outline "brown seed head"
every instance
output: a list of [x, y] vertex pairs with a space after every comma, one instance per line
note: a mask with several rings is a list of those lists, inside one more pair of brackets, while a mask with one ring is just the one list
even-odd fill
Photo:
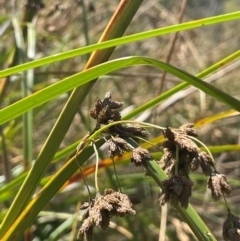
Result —
[[169, 149], [175, 149], [176, 144], [178, 143], [179, 147], [182, 148], [189, 149], [196, 148], [198, 149], [195, 143], [190, 139], [186, 137], [187, 135], [196, 137], [198, 136], [196, 132], [193, 128], [194, 124], [190, 123], [181, 126], [179, 129], [175, 128], [171, 128], [167, 127], [163, 132], [164, 137], [168, 140], [164, 143], [164, 147], [168, 148]]
[[96, 198], [92, 200], [88, 203], [84, 203], [81, 208], [81, 209], [85, 210], [83, 217], [82, 215], [83, 222], [79, 230], [78, 237], [79, 238], [83, 237], [88, 240], [92, 240], [93, 227], [99, 225], [103, 229], [108, 228], [111, 216], [123, 216], [126, 214], [135, 214], [136, 212], [133, 208], [133, 204], [128, 196], [119, 192], [115, 192], [114, 190], [110, 189], [106, 189], [103, 196], [97, 193]]
[[90, 115], [93, 119], [97, 119], [99, 114], [103, 107], [102, 108], [102, 103], [100, 99], [98, 98], [97, 98], [94, 103], [94, 105], [93, 110], [92, 108], [89, 112]]
[[140, 125], [134, 124], [127, 124], [124, 126], [124, 130], [126, 137], [138, 136], [139, 137], [147, 137], [149, 134], [146, 130], [145, 128], [138, 126]]
[[[98, 98], [99, 99], [96, 99], [94, 103], [94, 107], [89, 111], [90, 116], [98, 121], [97, 122], [95, 129], [96, 130], [108, 124], [121, 120], [121, 115], [119, 111], [117, 109], [123, 106], [123, 102], [112, 101], [110, 92], [108, 92], [102, 100]], [[124, 139], [131, 137], [137, 136], [140, 137], [145, 137], [149, 134], [148, 133], [145, 128], [140, 127], [139, 125], [131, 124], [124, 125], [122, 124], [117, 124], [108, 128], [107, 133], [111, 133], [111, 135], [116, 136], [118, 136]]]
[[[189, 176], [189, 171], [196, 171], [199, 166], [200, 161], [199, 161], [198, 157], [198, 153], [191, 152], [185, 151], [179, 151], [178, 156], [178, 174], [186, 176]], [[176, 152], [173, 152], [165, 149], [164, 152], [164, 153], [159, 163], [160, 167], [164, 170], [166, 174], [170, 177], [176, 174], [175, 172], [176, 156]]]
[[191, 191], [193, 184], [193, 183], [189, 178], [185, 176], [184, 176], [177, 175], [173, 176], [167, 180], [163, 181], [163, 186], [161, 195], [159, 200], [161, 205], [163, 205], [167, 202], [170, 201], [171, 205], [175, 207], [176, 207], [180, 201], [180, 203], [182, 207], [187, 208], [189, 201], [190, 196], [191, 198]]
[[132, 149], [133, 149], [131, 145], [127, 143], [127, 141], [119, 137], [115, 137], [108, 140], [109, 148], [109, 152], [111, 157], [117, 156], [121, 157], [125, 151], [132, 151]]
[[232, 214], [231, 213], [229, 209], [228, 214], [228, 215], [225, 221], [224, 222], [222, 231], [223, 237], [225, 241], [239, 241], [240, 239], [240, 221], [239, 217], [236, 216]]
[[196, 171], [198, 168], [200, 164], [200, 162], [199, 158], [195, 157], [194, 157], [191, 162], [190, 166], [190, 170], [192, 171]]
[[213, 199], [216, 201], [220, 199], [222, 196], [222, 194], [225, 194], [230, 195], [231, 193], [231, 188], [227, 181], [227, 179], [225, 175], [214, 172], [214, 174], [213, 172], [209, 178], [207, 185], [209, 189], [211, 189]]
[[145, 128], [139, 127], [138, 125], [130, 124], [132, 125], [126, 124], [127, 125], [118, 124], [117, 125], [111, 126], [109, 129], [109, 131], [111, 134], [116, 136], [117, 135], [122, 138], [126, 139], [127, 138], [136, 136], [141, 137], [145, 137], [149, 134], [148, 133]]
[[133, 205], [130, 198], [126, 195], [119, 192], [114, 192], [116, 191], [111, 192], [112, 190], [107, 189], [104, 194], [104, 198], [107, 202], [112, 204], [113, 205], [113, 209], [111, 211], [111, 216], [119, 216], [123, 217], [126, 214], [130, 214], [134, 215], [136, 212], [136, 211], [132, 209]]
[[173, 131], [168, 127], [163, 131], [163, 134], [166, 139], [167, 140], [163, 143], [163, 147], [169, 150], [173, 150], [174, 151], [176, 150], [175, 135]]
[[91, 117], [97, 120], [97, 127], [99, 127], [101, 125], [105, 125], [113, 121], [117, 121], [121, 119], [121, 117], [120, 113], [116, 109], [120, 108], [123, 104], [122, 102], [112, 101], [110, 92], [108, 92], [105, 96], [103, 100], [99, 99], [99, 98], [95, 100], [93, 109], [89, 110], [91, 111], [89, 112]]
[[103, 100], [102, 99], [102, 103], [103, 107], [108, 106], [112, 109], [117, 109], [122, 107], [124, 103], [123, 102], [113, 101], [112, 100], [111, 92], [107, 92]]
[[214, 169], [214, 164], [212, 159], [209, 155], [208, 153], [202, 151], [202, 153], [201, 151], [198, 155], [198, 157], [201, 168], [203, 172], [206, 176], [210, 176], [212, 172], [212, 169]]
[[148, 150], [141, 147], [136, 147], [138, 148], [134, 148], [132, 153], [131, 162], [132, 162], [137, 166], [146, 166], [148, 161], [150, 161], [154, 159], [152, 155], [150, 154]]
[[182, 124], [184, 125], [180, 126], [179, 131], [180, 131], [187, 135], [197, 137], [198, 135], [196, 131], [195, 131], [193, 127], [194, 127], [194, 124], [192, 123], [188, 123], [186, 124]]
[[163, 144], [164, 150], [164, 154], [160, 161], [160, 165], [163, 169], [170, 177], [175, 174], [176, 155], [178, 155], [178, 174], [182, 175], [187, 176], [189, 175], [189, 171], [196, 171], [200, 164], [199, 153], [201, 152], [197, 145], [186, 135], [196, 136], [197, 135], [192, 128], [194, 126], [191, 124], [187, 124], [177, 129], [173, 129], [167, 128], [163, 131], [166, 140]]
[[165, 150], [164, 149], [164, 153], [160, 161], [159, 160], [159, 165], [165, 172], [168, 176], [170, 176], [174, 175], [175, 171], [175, 165], [176, 159], [175, 161], [175, 156], [172, 156], [172, 152]]

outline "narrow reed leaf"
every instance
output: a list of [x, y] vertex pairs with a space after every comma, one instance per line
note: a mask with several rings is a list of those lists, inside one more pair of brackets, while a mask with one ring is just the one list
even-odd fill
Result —
[[37, 60], [7, 69], [0, 72], [0, 77], [2, 77], [17, 73], [29, 69], [34, 68], [56, 62], [71, 58], [98, 50], [100, 50], [112, 47], [130, 43], [143, 40], [154, 37], [168, 34], [182, 31], [196, 28], [214, 24], [235, 20], [238, 20], [240, 17], [240, 11], [235, 12], [207, 18], [188, 22], [162, 28], [152, 30], [124, 37], [118, 38], [100, 43], [91, 45], [77, 49], [54, 55]]
[[[174, 75], [183, 80], [189, 84], [192, 85], [236, 110], [240, 111], [240, 102], [236, 99], [222, 91], [194, 76], [188, 73], [170, 65], [160, 61], [154, 59], [143, 57], [134, 56], [113, 60], [99, 65], [86, 70], [80, 73], [76, 74], [50, 86], [27, 97], [7, 107], [0, 111], [1, 118], [0, 121], [0, 125], [24, 113], [29, 110], [34, 108], [72, 89], [85, 84], [93, 80], [102, 75], [124, 68], [132, 66], [141, 65], [147, 65], [154, 66], [160, 69], [162, 69]], [[175, 90], [181, 89], [183, 85], [187, 86], [184, 82], [182, 85], [178, 85]]]

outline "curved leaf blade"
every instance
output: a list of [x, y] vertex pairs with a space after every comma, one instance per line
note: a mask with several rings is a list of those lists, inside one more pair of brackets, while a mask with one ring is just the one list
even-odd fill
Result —
[[37, 60], [20, 65], [4, 70], [0, 71], [0, 77], [8, 76], [25, 70], [34, 68], [56, 62], [71, 58], [92, 52], [98, 50], [100, 50], [112, 47], [130, 43], [143, 40], [154, 37], [168, 34], [196, 28], [210, 25], [238, 19], [240, 18], [240, 11], [237, 12], [226, 14], [188, 22], [166, 27], [148, 31], [119, 38], [118, 38], [100, 43], [91, 45], [73, 50], [68, 51], [63, 53], [57, 54]]
[[222, 91], [194, 76], [188, 73], [173, 66], [157, 60], [145, 57], [133, 56], [135, 57], [130, 57], [113, 60], [88, 69], [80, 73], [76, 74], [50, 86], [27, 97], [7, 107], [0, 111], [0, 124], [2, 124], [52, 99], [60, 95], [77, 87], [85, 84], [95, 79], [100, 76], [120, 69], [137, 65], [147, 65], [154, 66], [165, 71], [174, 75], [199, 89], [222, 102], [234, 109], [240, 112], [240, 102], [236, 99]]

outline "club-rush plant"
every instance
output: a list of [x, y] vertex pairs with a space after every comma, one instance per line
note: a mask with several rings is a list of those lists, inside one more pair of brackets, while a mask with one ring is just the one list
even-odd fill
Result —
[[[12, 33], [14, 42], [2, 56], [1, 60], [4, 69], [0, 71], [0, 104], [2, 108], [0, 112], [0, 152], [6, 172], [0, 180], [0, 200], [4, 207], [1, 211], [0, 240], [7, 241], [19, 241], [24, 236], [26, 241], [33, 235], [35, 226], [39, 234], [37, 222], [44, 209], [58, 194], [75, 181], [83, 181], [89, 195], [81, 206], [81, 212], [69, 213], [70, 218], [43, 239], [47, 241], [59, 240], [59, 236], [67, 233], [67, 240], [75, 240], [74, 217], [82, 219], [77, 236], [77, 239], [93, 240], [97, 225], [105, 231], [116, 217], [124, 217], [126, 221], [129, 215], [135, 215], [137, 207], [141, 205], [141, 200], [125, 192], [118, 173], [116, 162], [122, 159], [132, 163], [133, 168], [144, 169], [144, 174], [160, 188], [157, 210], [167, 203], [189, 227], [199, 241], [216, 241], [216, 236], [198, 214], [198, 210], [190, 204], [197, 185], [191, 173], [201, 170], [207, 180], [206, 185], [210, 192], [214, 201], [224, 205], [226, 218], [222, 224], [222, 238], [227, 241], [240, 240], [240, 219], [236, 216], [237, 212], [227, 197], [231, 192], [231, 188], [225, 175], [215, 163], [211, 150], [221, 153], [225, 151], [240, 151], [240, 145], [224, 145], [209, 147], [199, 140], [195, 127], [238, 115], [240, 110], [240, 101], [230, 93], [205, 81], [206, 77], [236, 61], [240, 56], [240, 52], [238, 48], [205, 68], [195, 76], [182, 67], [172, 65], [152, 56], [131, 56], [131, 52], [127, 52], [125, 57], [109, 59], [115, 47], [149, 39], [196, 29], [205, 26], [223, 23], [227, 25], [229, 21], [239, 24], [240, 15], [239, 11], [162, 27], [125, 36], [123, 35], [143, 0], [121, 0], [98, 43], [80, 47], [70, 47], [65, 53], [57, 46], [56, 51], [49, 52], [48, 56], [37, 59], [35, 52], [37, 34], [33, 22], [38, 11], [44, 7], [41, 0], [28, 0], [21, 20], [18, 14], [1, 18], [2, 34], [6, 40]], [[99, 77], [120, 70], [140, 65], [155, 68], [170, 74], [182, 82], [172, 86], [167, 90], [138, 105], [129, 113], [122, 117], [120, 113], [123, 103], [114, 99], [109, 91], [103, 98], [97, 98], [90, 110], [88, 120], [81, 111], [86, 97], [97, 97], [92, 88]], [[206, 116], [194, 125], [188, 122], [178, 127], [164, 126], [133, 120], [136, 116], [157, 106], [190, 86], [194, 87], [208, 95], [217, 103], [223, 104], [224, 108], [231, 108], [219, 113], [212, 109], [211, 116]], [[79, 64], [74, 70], [75, 74], [70, 73], [59, 81], [36, 84], [33, 68], [48, 69], [48, 65], [64, 66], [70, 63], [69, 70], [73, 67], [72, 58], [92, 53], [85, 67]], [[39, 110], [48, 115], [44, 108], [50, 101], [55, 102], [53, 110], [61, 108], [61, 113], [53, 118], [55, 123], [49, 129], [49, 123], [43, 123], [44, 132], [47, 125], [49, 132], [43, 141], [34, 146], [32, 141], [33, 125]], [[81, 117], [84, 133], [79, 134], [81, 140], [73, 143], [59, 151], [60, 146], [69, 130], [77, 112]], [[22, 147], [22, 161], [18, 166], [21, 171], [16, 174], [15, 169], [10, 170], [7, 162], [8, 152], [11, 148], [15, 151], [15, 144]], [[113, 185], [99, 188], [99, 169], [113, 165], [116, 181]], [[100, 162], [100, 152], [103, 144], [108, 146], [108, 158]], [[95, 188], [89, 188], [90, 184], [86, 176], [94, 172]], [[161, 131], [161, 135], [150, 139], [150, 129]], [[21, 128], [23, 132], [23, 138], [13, 139]], [[91, 117], [96, 121], [95, 126], [91, 129], [88, 121]], [[94, 154], [95, 164], [84, 165]], [[21, 86], [22, 96], [19, 91], [11, 88], [14, 84]], [[126, 91], [124, 84], [120, 89], [120, 97]], [[68, 158], [55, 169], [55, 163]], [[48, 174], [48, 168], [54, 166], [54, 173]], [[49, 51], [43, 40], [44, 48], [43, 55]], [[157, 156], [150, 150], [154, 148], [159, 151]], [[65, 61], [64, 65], [58, 65], [60, 61]], [[82, 2], [84, 10], [84, 1], [73, 1], [78, 3]], [[37, 156], [33, 159], [33, 149]], [[53, 210], [51, 217], [58, 212]], [[72, 201], [67, 200], [65, 207]], [[70, 30], [66, 37], [71, 36]], [[72, 228], [73, 235], [68, 231]], [[33, 60], [25, 63], [26, 59]], [[74, 28], [72, 33], [78, 32]], [[59, 100], [62, 104], [60, 108]]]
[[[223, 225], [223, 239], [233, 241], [240, 240], [240, 219], [231, 213], [230, 209], [225, 196], [231, 194], [231, 188], [225, 175], [219, 173], [216, 169], [213, 157], [207, 147], [197, 138], [198, 136], [193, 124], [189, 123], [183, 125], [178, 128], [156, 126], [148, 123], [141, 123], [133, 121], [121, 121], [121, 115], [118, 109], [122, 107], [124, 103], [112, 100], [111, 92], [108, 92], [103, 99], [97, 98], [92, 109], [89, 112], [90, 116], [97, 121], [94, 129], [91, 133], [87, 133], [86, 138], [78, 146], [75, 156], [77, 159], [77, 153], [89, 145], [94, 145], [95, 138], [103, 138], [109, 146], [109, 155], [112, 159], [116, 177], [117, 173], [114, 162], [114, 157], [122, 157], [125, 152], [131, 152], [131, 162], [137, 166], [142, 166], [146, 168], [146, 175], [152, 175], [148, 171], [148, 167], [151, 162], [156, 162], [160, 167], [167, 174], [167, 178], [159, 183], [162, 190], [159, 200], [160, 205], [164, 205], [167, 201], [175, 208], [180, 206], [185, 209], [188, 207], [190, 198], [192, 194], [193, 182], [188, 175], [201, 167], [202, 173], [208, 177], [207, 186], [211, 191], [213, 200], [217, 201], [222, 198], [224, 199], [228, 213], [226, 220]], [[124, 217], [127, 214], [135, 215], [134, 205], [138, 203], [135, 199], [128, 196], [122, 193], [120, 184], [118, 181], [118, 190], [113, 190], [106, 187], [104, 193], [100, 195], [97, 178], [98, 166], [99, 161], [97, 148], [94, 148], [96, 156], [95, 181], [96, 195], [93, 199], [89, 191], [89, 202], [84, 203], [80, 209], [85, 211], [82, 215], [82, 224], [79, 230], [78, 238], [84, 237], [85, 240], [92, 240], [94, 227], [99, 226], [104, 230], [110, 225], [110, 219], [116, 216]], [[148, 135], [146, 128], [151, 128], [161, 129], [165, 140], [160, 147], [163, 153], [161, 160], [156, 160], [147, 149], [142, 148], [139, 144], [139, 140], [144, 140]], [[197, 144], [202, 145], [207, 151], [202, 151]]]

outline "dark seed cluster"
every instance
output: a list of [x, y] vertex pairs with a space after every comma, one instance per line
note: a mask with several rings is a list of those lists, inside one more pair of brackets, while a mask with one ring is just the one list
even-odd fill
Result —
[[[90, 115], [92, 118], [97, 120], [96, 126], [95, 129], [96, 130], [108, 124], [121, 120], [121, 113], [117, 110], [123, 106], [123, 102], [113, 101], [110, 92], [107, 92], [107, 93], [103, 99], [99, 99], [95, 100], [94, 107], [90, 111]], [[147, 131], [143, 128], [138, 126], [139, 125], [129, 125], [117, 124], [108, 128], [108, 133], [114, 136], [118, 136], [124, 139], [125, 138], [136, 136], [142, 137], [146, 137], [148, 135]]]
[[[207, 175], [211, 175], [211, 170], [214, 166], [211, 157], [206, 153], [201, 151], [197, 145], [188, 137], [188, 133], [195, 136], [197, 135], [195, 131], [190, 129], [190, 123], [187, 129], [185, 124], [184, 127], [180, 127], [179, 129], [174, 129], [166, 128], [163, 132], [164, 136], [166, 140], [163, 144], [164, 152], [163, 156], [160, 161], [160, 165], [165, 172], [170, 176], [175, 175], [175, 170], [177, 169], [180, 175], [188, 176], [190, 171], [196, 171], [200, 165], [203, 171]], [[176, 155], [178, 155], [178, 162], [176, 160]], [[178, 168], [175, 167], [176, 163], [177, 162]]]
[[[218, 200], [225, 194], [229, 195], [231, 192], [231, 188], [228, 183], [226, 177], [216, 171], [212, 158], [209, 154], [201, 150], [189, 136], [197, 137], [197, 133], [193, 128], [193, 124], [186, 124], [177, 129], [167, 127], [163, 132], [163, 134], [166, 139], [163, 145], [163, 155], [159, 163], [160, 167], [164, 170], [169, 177], [170, 178], [163, 183], [163, 188], [160, 199], [161, 206], [169, 200], [172, 205], [175, 206], [179, 203], [181, 203], [182, 207], [187, 207], [189, 199], [191, 195], [191, 188], [193, 184], [189, 177], [190, 172], [196, 171], [200, 167], [205, 175], [209, 177], [207, 186], [211, 189], [213, 199]], [[176, 192], [175, 184], [183, 192]], [[183, 193], [183, 196], [179, 195]]]
[[192, 193], [191, 189], [193, 185], [193, 182], [187, 177], [186, 176], [174, 175], [167, 180], [163, 181], [162, 186], [163, 184], [162, 191], [162, 192], [159, 200], [161, 205], [163, 205], [170, 200], [170, 204], [175, 207], [180, 203], [182, 207], [187, 208], [189, 201], [190, 196], [191, 198], [191, 193]]
[[208, 188], [212, 189], [211, 190], [213, 199], [215, 200], [219, 200], [222, 196], [222, 194], [230, 195], [231, 193], [231, 188], [227, 181], [227, 180], [226, 176], [217, 172], [213, 173], [212, 173], [208, 180], [208, 184], [207, 182]]
[[[146, 150], [140, 147], [135, 149], [127, 142], [128, 138], [141, 137], [145, 137], [149, 134], [145, 129], [137, 125], [131, 124], [117, 124], [108, 128], [108, 132], [111, 136], [111, 139], [108, 140], [109, 148], [109, 153], [111, 157], [117, 156], [120, 157], [122, 156], [124, 152], [128, 152], [133, 151], [131, 161], [135, 163], [136, 166], [140, 166], [145, 164], [147, 160], [152, 160], [153, 158], [150, 153]], [[103, 100], [99, 99], [95, 100], [94, 108], [90, 112], [91, 117], [97, 120], [96, 129], [113, 122], [118, 121], [121, 119], [120, 111], [116, 110], [123, 106], [122, 102], [113, 101], [111, 97], [111, 93], [109, 91], [105, 96]]]
[[124, 105], [123, 104], [122, 102], [112, 101], [111, 98], [111, 94], [109, 91], [105, 96], [103, 100], [100, 99], [96, 99], [94, 105], [93, 109], [91, 109], [89, 113], [92, 118], [97, 120], [97, 127], [101, 127], [99, 126], [104, 125], [111, 123], [109, 122], [117, 121], [121, 119], [121, 116], [118, 110], [116, 110], [120, 108]]
[[[82, 217], [83, 221], [78, 234], [78, 238], [84, 237], [85, 240], [92, 240], [93, 232], [93, 228], [96, 226], [100, 226], [103, 230], [109, 227], [110, 219], [114, 216], [118, 216], [122, 217], [126, 214], [136, 214], [135, 210], [133, 209], [133, 205], [139, 202], [135, 199], [131, 199], [126, 195], [111, 189], [106, 189], [103, 195], [97, 193], [96, 197], [88, 202], [83, 204], [81, 208], [84, 212]], [[134, 139], [136, 137], [145, 137], [149, 134], [146, 130], [138, 125], [132, 124], [122, 124], [118, 123], [108, 128], [106, 132], [110, 137], [107, 141], [109, 148], [109, 153], [110, 157], [116, 156], [121, 157], [126, 152], [132, 152], [132, 156], [131, 161], [135, 163], [136, 166], [146, 165], [147, 161], [153, 160], [152, 156], [147, 150], [140, 147], [136, 148], [129, 144], [130, 138]], [[123, 106], [122, 102], [113, 101], [111, 97], [111, 93], [108, 92], [103, 99], [98, 99], [95, 101], [93, 109], [90, 110], [90, 116], [96, 120], [96, 126], [94, 130], [95, 131], [104, 126], [121, 120], [121, 113], [117, 110]]]
[[[174, 207], [180, 205], [184, 208], [188, 208], [189, 200], [192, 194], [192, 189], [193, 183], [189, 176], [190, 173], [195, 171], [200, 168], [208, 178], [207, 186], [211, 191], [213, 199], [216, 201], [227, 195], [231, 195], [231, 188], [225, 175], [218, 173], [215, 166], [211, 155], [201, 150], [195, 142], [198, 135], [194, 128], [194, 124], [185, 124], [176, 129], [167, 127], [162, 131], [166, 141], [162, 144], [163, 155], [158, 163], [168, 176], [168, 178], [162, 182], [162, 190], [159, 201], [161, 206], [168, 202]], [[83, 237], [87, 240], [92, 240], [93, 230], [94, 226], [99, 226], [103, 229], [109, 228], [110, 219], [114, 216], [118, 216], [122, 217], [126, 214], [135, 214], [135, 210], [131, 207], [138, 202], [119, 192], [110, 189], [106, 189], [103, 195], [97, 193], [95, 199], [91, 199], [88, 203], [84, 203], [81, 208], [84, 212], [82, 217], [83, 222], [78, 235], [79, 238]], [[134, 138], [139, 137], [146, 137], [148, 133], [145, 128], [134, 124], [128, 124], [116, 123], [108, 127], [106, 133], [108, 136], [109, 154], [112, 158], [116, 156], [121, 157], [126, 152], [132, 152], [131, 161], [137, 166], [147, 167], [148, 162], [154, 159], [148, 150], [141, 147], [134, 148], [131, 144]], [[93, 109], [90, 110], [90, 116], [96, 120], [95, 131], [107, 125], [121, 120], [121, 115], [118, 109], [123, 106], [123, 102], [113, 101], [109, 91], [103, 99], [96, 99]], [[228, 216], [223, 225], [223, 238], [227, 241], [240, 241], [240, 219], [229, 211]]]
[[78, 238], [83, 238], [88, 241], [92, 240], [93, 232], [93, 228], [96, 226], [100, 226], [104, 230], [109, 227], [110, 219], [114, 216], [118, 216], [122, 217], [126, 214], [131, 214], [133, 215], [137, 212], [133, 209], [133, 205], [137, 203], [136, 200], [132, 200], [126, 195], [115, 191], [111, 189], [106, 189], [103, 195], [97, 193], [96, 197], [88, 202], [83, 204], [80, 209], [85, 211], [82, 216], [83, 222], [81, 226], [78, 234]]
[[223, 229], [223, 237], [225, 241], [239, 241], [240, 239], [240, 218], [234, 215], [228, 209], [228, 215], [225, 221], [224, 220]]
[[127, 141], [122, 138], [118, 137], [112, 137], [112, 138], [108, 140], [109, 148], [109, 152], [111, 157], [112, 157], [116, 156], [121, 157], [125, 151], [128, 152], [133, 150], [133, 148]]
[[150, 161], [154, 159], [152, 155], [149, 152], [149, 151], [141, 147], [140, 147], [133, 149], [131, 160], [131, 162], [132, 162], [137, 166], [146, 166], [148, 161]]

